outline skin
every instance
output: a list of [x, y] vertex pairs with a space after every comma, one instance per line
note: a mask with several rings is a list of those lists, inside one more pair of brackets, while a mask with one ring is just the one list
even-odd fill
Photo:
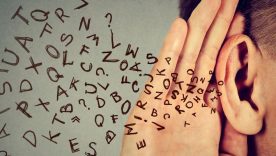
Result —
[[[248, 69], [245, 73], [241, 72], [243, 74], [247, 75], [247, 79], [238, 79], [236, 76], [236, 84], [231, 84], [220, 87], [221, 92], [225, 88], [225, 93], [219, 98], [221, 98], [223, 110], [227, 117], [227, 123], [224, 131], [226, 131], [225, 135], [222, 135], [221, 148], [223, 150], [238, 153], [242, 155], [247, 155], [247, 145], [249, 149], [248, 154], [251, 155], [266, 156], [275, 155], [276, 151], [276, 146], [275, 142], [276, 136], [276, 127], [275, 122], [276, 118], [275, 113], [275, 101], [276, 99], [275, 94], [272, 90], [276, 89], [276, 63], [275, 58], [271, 57], [269, 49], [257, 41], [258, 47], [249, 36], [244, 36], [245, 20], [242, 14], [238, 13], [237, 12], [231, 24], [230, 29], [226, 38], [226, 42], [220, 52], [220, 55], [217, 61], [216, 74], [217, 79], [223, 79], [222, 77], [230, 78], [223, 74], [222, 74], [225, 70], [223, 68], [223, 62], [227, 62], [226, 60], [232, 60], [232, 63], [225, 67], [232, 70], [227, 71], [229, 75], [237, 76], [233, 69], [236, 68], [241, 69], [241, 65], [239, 68], [236, 64], [244, 64], [241, 62], [247, 62], [246, 64]], [[227, 108], [227, 102], [230, 106], [235, 104], [225, 100], [228, 99], [240, 102], [253, 102], [258, 109], [257, 111], [251, 108], [253, 107], [241, 108], [243, 107], [237, 109], [245, 111], [245, 116], [239, 111], [233, 109], [231, 114]], [[238, 40], [248, 42], [247, 47], [247, 58], [243, 60], [238, 59], [234, 59], [235, 54], [236, 42]], [[251, 92], [247, 93], [247, 97], [233, 97], [233, 91], [226, 88], [235, 88], [241, 91], [245, 88], [252, 88]], [[224, 55], [233, 49], [229, 58]], [[250, 140], [247, 139], [247, 135], [250, 135]], [[230, 117], [236, 114], [236, 118]], [[232, 147], [231, 144], [237, 144]], [[250, 115], [250, 119], [246, 118]], [[231, 124], [228, 122], [232, 120]], [[236, 151], [240, 149], [240, 152]]]
[[[241, 153], [237, 155], [247, 155], [248, 152], [250, 155], [267, 156], [275, 155], [276, 150], [275, 137], [276, 127], [274, 123], [276, 119], [275, 114], [275, 95], [272, 91], [276, 86], [275, 78], [276, 76], [276, 64], [264, 47], [260, 46], [258, 49], [255, 45], [251, 44], [252, 51], [247, 54], [248, 65], [247, 78], [246, 80], [237, 81], [235, 85], [226, 83], [224, 87], [220, 87], [223, 95], [221, 97], [223, 110], [227, 117], [227, 123], [224, 131], [226, 131], [222, 138], [221, 149], [226, 153], [232, 152]], [[226, 57], [223, 53], [227, 53], [228, 49], [231, 49], [237, 40], [244, 41], [244, 37], [249, 42], [253, 42], [251, 39], [242, 35], [238, 35], [233, 38], [222, 48], [220, 57], [218, 60], [217, 75], [220, 79], [225, 71], [220, 68], [224, 62], [228, 59], [232, 60], [228, 68], [230, 68], [227, 75], [235, 75], [231, 68], [240, 68], [234, 65], [236, 64], [240, 64], [239, 59], [234, 59], [230, 57]], [[236, 98], [230, 90], [234, 88], [241, 90], [243, 88], [252, 87], [252, 90], [245, 99], [241, 100], [241, 97]], [[247, 104], [240, 104], [240, 106], [230, 102], [228, 102], [233, 100], [234, 101], [238, 101], [237, 103], [250, 101], [254, 103], [259, 110], [255, 110], [251, 107], [243, 107]], [[247, 135], [251, 135], [252, 139], [248, 141]], [[249, 151], [247, 152], [247, 147], [249, 143]], [[231, 107], [231, 106], [238, 107], [237, 109]], [[230, 76], [226, 79], [231, 79]], [[226, 60], [222, 58], [228, 58]], [[227, 94], [226, 92], [230, 93], [232, 94]], [[233, 117], [234, 113], [236, 117]]]
[[265, 105], [266, 109], [266, 114], [264, 118], [265, 127], [264, 125], [263, 130], [263, 131], [255, 136], [256, 155], [262, 155], [271, 156], [275, 154], [276, 152], [276, 146], [275, 142], [276, 138], [276, 127], [275, 123], [276, 119], [275, 113], [276, 115], [275, 103], [276, 99], [274, 90], [276, 87], [276, 80], [275, 82], [276, 74], [276, 65], [275, 60], [271, 59], [271, 58], [264, 50], [262, 61], [261, 59], [259, 72], [261, 84], [258, 85], [262, 86], [261, 91], [265, 98], [260, 98], [260, 102]]
[[[190, 82], [192, 75], [187, 74], [187, 69], [192, 69], [195, 76], [209, 80], [211, 79], [210, 70], [214, 71], [219, 50], [225, 38], [236, 9], [237, 0], [230, 1], [226, 0], [203, 0], [196, 8], [187, 22], [179, 18], [174, 21], [165, 40], [159, 56], [159, 60], [152, 69], [153, 81], [146, 83], [154, 86], [150, 92], [162, 91], [161, 101], [154, 99], [156, 94], [148, 94], [142, 92], [138, 101], [143, 103], [148, 102], [144, 110], [136, 106], [133, 110], [128, 119], [127, 124], [136, 123], [133, 128], [133, 132], [138, 132], [138, 135], [125, 135], [124, 137], [121, 155], [208, 155], [212, 156], [219, 155], [219, 151], [220, 137], [222, 129], [221, 121], [222, 117], [221, 110], [217, 103], [210, 103], [208, 96], [214, 96], [214, 94], [203, 94], [195, 93], [189, 96], [187, 101], [192, 100], [197, 95], [204, 104], [204, 98], [209, 107], [201, 107], [201, 104], [194, 104], [193, 108], [187, 109], [179, 97], [175, 100], [171, 99], [172, 91], [177, 89], [182, 93], [186, 94], [187, 86], [182, 84], [182, 88], [175, 84], [170, 85], [170, 89], [165, 89], [162, 84], [163, 80], [167, 78], [171, 79], [171, 73], [178, 73], [177, 81]], [[201, 88], [204, 90], [211, 87], [207, 80], [202, 83], [197, 83], [197, 88]], [[147, 147], [137, 150], [136, 143], [145, 139]], [[185, 113], [180, 114], [174, 109], [177, 105], [181, 105], [185, 109]], [[165, 129], [161, 131], [156, 130], [156, 125], [149, 123], [153, 121], [165, 127]], [[156, 109], [159, 115], [156, 118], [151, 116], [153, 108]], [[157, 69], [161, 70], [166, 69], [163, 76], [157, 75]], [[148, 122], [139, 121], [134, 118], [135, 115], [147, 120]], [[217, 107], [218, 113], [211, 114], [211, 107]], [[171, 118], [164, 120], [163, 118], [164, 113], [169, 113]], [[172, 105], [168, 106], [163, 104], [167, 98]], [[166, 61], [167, 56], [171, 58], [170, 65]], [[187, 121], [192, 125], [184, 127], [185, 121]], [[196, 112], [196, 117], [190, 114]], [[125, 134], [129, 130], [125, 128]], [[227, 144], [233, 144], [229, 140]]]
[[276, 117], [276, 107], [275, 103], [276, 99], [275, 92], [272, 90], [275, 90], [276, 86], [276, 80], [275, 82], [276, 74], [276, 60], [275, 56], [273, 59], [269, 54], [268, 51], [270, 50], [274, 50], [275, 53], [275, 49], [269, 49], [265, 47], [260, 46], [260, 50], [262, 54], [263, 57], [261, 59], [258, 70], [258, 74], [260, 75], [260, 81], [259, 88], [261, 88], [261, 94], [264, 96], [260, 97], [259, 96], [260, 103], [264, 105], [266, 112], [263, 120], [265, 124], [261, 133], [257, 134], [255, 137], [256, 149], [257, 147], [256, 154], [259, 155], [268, 155], [266, 156], [274, 155], [276, 152], [276, 146], [275, 142], [276, 138], [276, 123], [275, 125]]
[[[153, 81], [148, 81], [147, 84], [152, 84], [151, 95], [145, 94], [146, 90], [142, 92], [138, 101], [143, 103], [147, 102], [144, 110], [137, 106], [133, 108], [133, 110], [128, 119], [127, 124], [132, 123], [136, 123], [132, 132], [139, 132], [135, 135], [125, 135], [123, 141], [121, 155], [197, 155], [244, 156], [248, 154], [269, 156], [276, 153], [276, 146], [275, 142], [276, 126], [275, 105], [276, 97], [273, 89], [276, 89], [276, 61], [272, 59], [268, 53], [267, 48], [260, 45], [256, 46], [250, 37], [243, 35], [244, 31], [245, 23], [244, 17], [239, 13], [234, 14], [236, 6], [238, 1], [229, 1], [225, 0], [219, 1], [207, 0], [203, 0], [193, 12], [188, 22], [178, 18], [174, 21], [169, 31], [160, 54], [158, 63], [152, 68]], [[193, 108], [188, 109], [180, 99], [172, 100], [172, 91], [177, 90], [186, 95], [187, 86], [184, 84], [181, 88], [173, 82], [168, 90], [163, 87], [163, 80], [167, 78], [172, 81], [171, 73], [175, 72], [179, 74], [177, 80], [178, 81], [190, 82], [192, 76], [196, 76], [200, 78], [205, 77], [208, 81], [211, 76], [208, 71], [216, 69], [215, 74], [217, 81], [223, 81], [225, 85], [214, 85], [207, 82], [203, 83], [194, 83], [197, 87], [207, 90], [215, 86], [222, 94], [217, 102], [211, 102], [210, 99], [215, 94], [200, 94], [196, 92], [188, 97], [187, 101], [192, 100], [196, 96], [209, 105], [203, 109], [200, 105], [194, 103]], [[136, 144], [144, 139], [146, 143], [146, 147], [138, 150]], [[155, 99], [156, 91], [162, 91], [163, 93], [160, 100]], [[152, 121], [165, 127], [165, 129], [158, 131]], [[185, 113], [180, 114], [174, 109], [179, 104]], [[253, 135], [250, 143], [249, 152], [247, 148], [248, 142], [247, 135]], [[166, 69], [163, 76], [156, 75], [158, 70]], [[210, 114], [210, 109], [216, 107], [218, 113]], [[189, 76], [186, 71], [193, 68], [194, 74]], [[164, 119], [162, 115], [169, 112], [170, 119]], [[168, 106], [163, 104], [167, 98], [172, 105]], [[151, 116], [153, 109], [156, 109], [156, 117]], [[171, 57], [170, 65], [166, 61], [166, 57]], [[184, 127], [185, 120], [189, 122], [190, 126]], [[138, 116], [143, 118], [143, 120], [138, 120], [133, 117]], [[125, 128], [125, 134], [129, 132], [129, 128]], [[196, 117], [190, 114], [196, 112]], [[238, 73], [244, 77], [237, 76]], [[242, 44], [243, 48], [239, 48]], [[145, 118], [148, 122], [144, 122]]]

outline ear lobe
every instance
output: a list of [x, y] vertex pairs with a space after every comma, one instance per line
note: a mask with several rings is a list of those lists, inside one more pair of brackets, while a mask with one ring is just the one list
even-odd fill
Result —
[[217, 85], [222, 95], [220, 98], [225, 115], [230, 123], [235, 129], [241, 133], [249, 135], [256, 134], [261, 130], [263, 122], [264, 112], [264, 108], [263, 104], [255, 103], [251, 98], [255, 80], [257, 75], [256, 64], [258, 60], [260, 54], [253, 42], [250, 38], [244, 35], [239, 34], [234, 36], [230, 37], [224, 45], [221, 51], [217, 62], [216, 73], [216, 80], [224, 80], [224, 85]]

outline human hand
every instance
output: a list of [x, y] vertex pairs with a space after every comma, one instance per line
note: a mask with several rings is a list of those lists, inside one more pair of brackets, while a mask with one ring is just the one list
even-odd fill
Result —
[[[234, 14], [238, 0], [231, 1], [227, 0], [202, 0], [186, 23], [183, 19], [176, 19], [173, 23], [162, 48], [160, 53], [159, 60], [152, 69], [151, 77], [145, 86], [145, 90], [141, 94], [139, 99], [132, 111], [125, 126], [125, 133], [121, 155], [206, 155], [218, 155], [221, 130], [221, 123], [220, 110], [217, 106], [218, 101], [219, 91], [212, 92], [209, 83], [216, 63], [216, 59]], [[223, 85], [223, 81], [217, 81], [217, 85]], [[216, 98], [213, 97], [215, 92]]]

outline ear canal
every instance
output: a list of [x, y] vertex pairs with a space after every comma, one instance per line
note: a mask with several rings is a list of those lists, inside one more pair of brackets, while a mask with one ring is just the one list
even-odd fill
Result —
[[255, 46], [250, 38], [244, 35], [235, 35], [228, 39], [224, 45], [219, 56], [216, 71], [216, 76], [218, 81], [223, 80], [225, 85], [217, 85], [222, 94], [220, 98], [223, 110], [227, 118], [230, 123], [235, 129], [241, 133], [249, 135], [255, 134], [259, 132], [262, 127], [264, 114], [264, 110], [263, 106], [259, 104], [255, 104], [251, 99], [251, 94], [254, 87], [254, 81], [256, 77], [256, 71], [254, 65], [252, 64], [252, 60], [255, 56], [256, 50]]

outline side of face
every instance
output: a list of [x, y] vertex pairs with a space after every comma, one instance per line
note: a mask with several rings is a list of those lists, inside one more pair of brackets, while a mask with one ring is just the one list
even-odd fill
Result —
[[276, 153], [276, 123], [275, 125], [276, 117], [276, 92], [274, 91], [276, 88], [276, 60], [273, 60], [266, 50], [266, 48], [261, 45], [256, 46], [251, 38], [243, 34], [244, 26], [244, 19], [241, 14], [237, 13], [229, 30], [228, 37], [224, 45], [221, 50], [217, 63], [216, 72], [216, 79], [225, 81], [225, 85], [221, 86], [217, 86], [222, 93], [221, 100], [224, 113], [227, 119], [234, 128], [234, 129], [243, 134], [250, 135], [254, 135], [254, 142], [256, 149], [256, 154], [268, 155], [272, 153]]
[[263, 52], [263, 56], [260, 64], [258, 70], [259, 80], [256, 86], [259, 86], [259, 91], [262, 95], [259, 97], [255, 97], [255, 98], [259, 103], [263, 104], [266, 110], [265, 115], [263, 120], [264, 124], [261, 132], [256, 135], [255, 134], [254, 141], [255, 145], [258, 150], [256, 151], [258, 155], [268, 155], [268, 156], [274, 153], [276, 153], [276, 142], [275, 144], [276, 136], [276, 123], [275, 125], [276, 117], [276, 91], [275, 93], [276, 85], [276, 60], [272, 58], [271, 57], [264, 49]]

